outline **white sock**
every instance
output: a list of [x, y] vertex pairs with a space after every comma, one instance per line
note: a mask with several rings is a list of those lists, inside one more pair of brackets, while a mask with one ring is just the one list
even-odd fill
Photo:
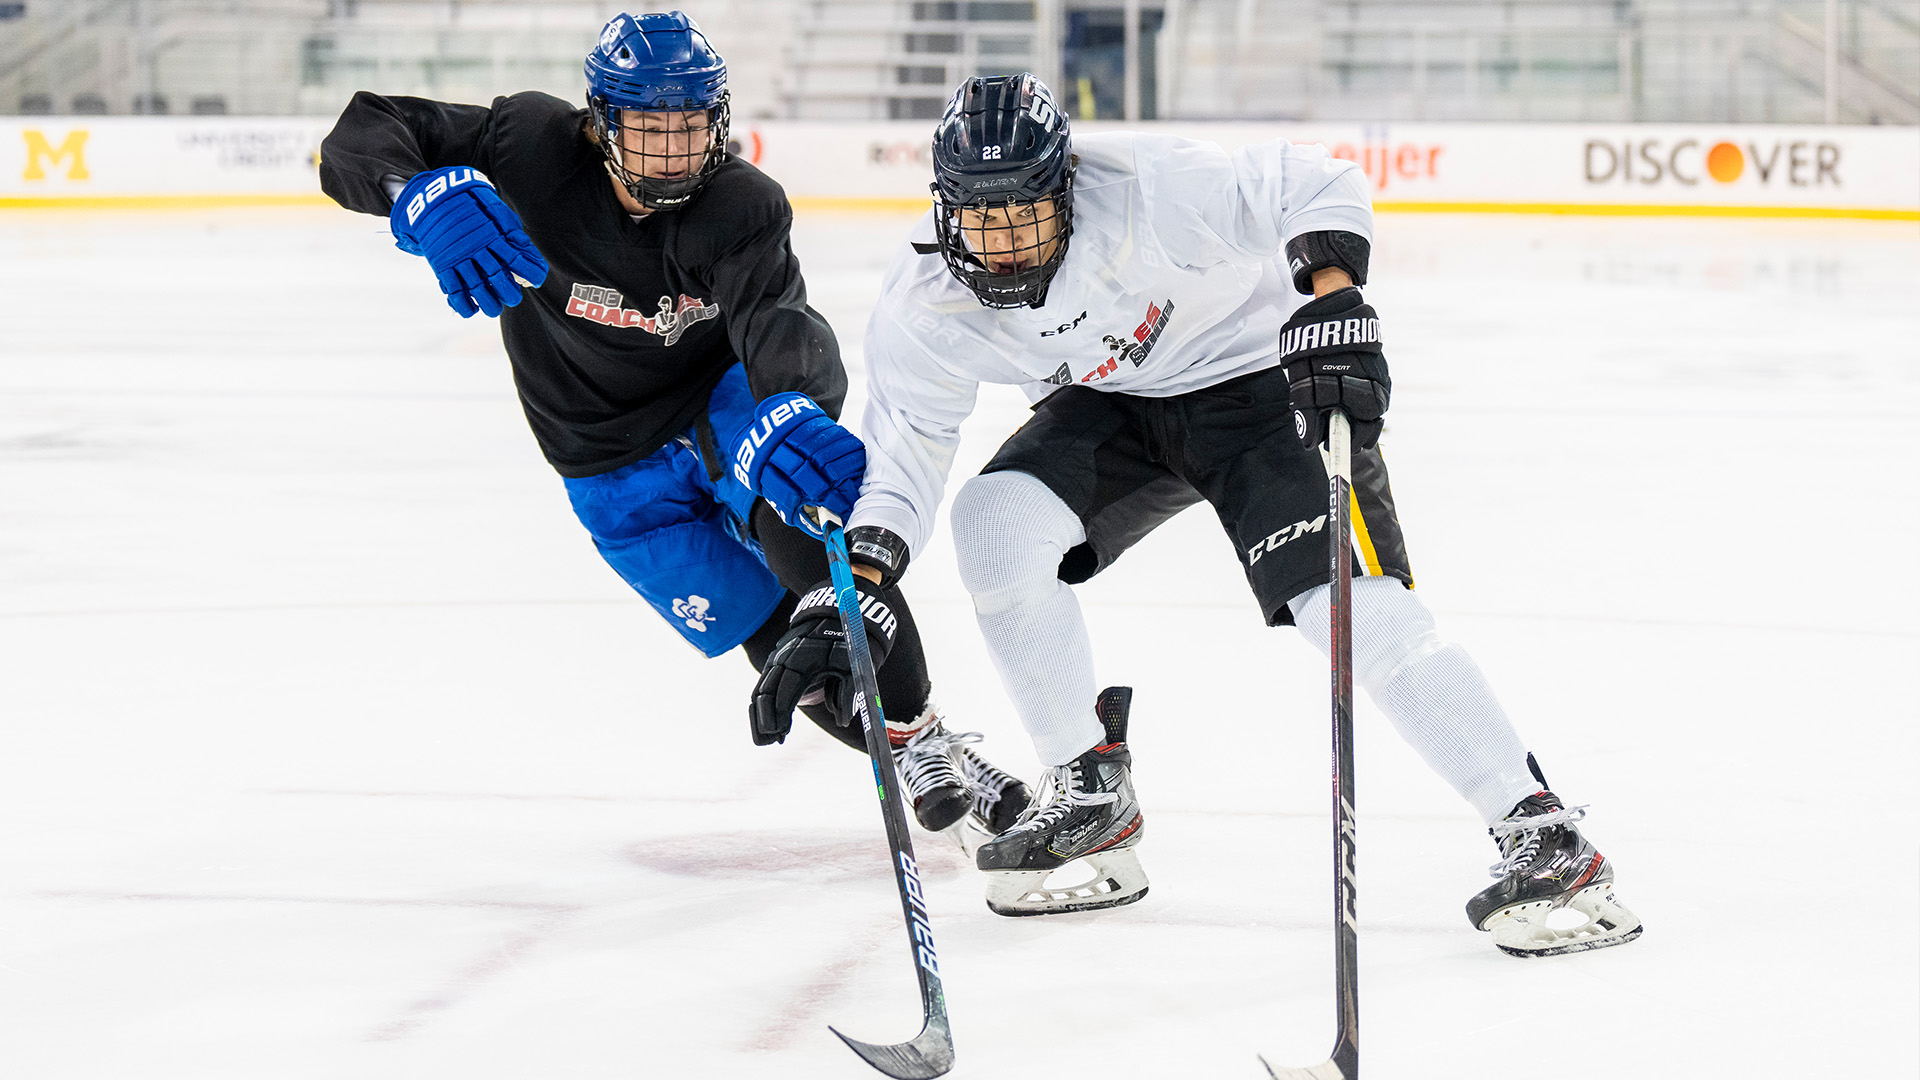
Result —
[[950, 514], [960, 577], [973, 599], [978, 625], [1008, 694], [1044, 765], [1062, 765], [1104, 741], [1103, 729], [1094, 711], [1095, 692], [1092, 650], [1074, 591], [1056, 577], [1063, 554], [1086, 539], [1083, 526], [1072, 510], [1038, 479], [1026, 473], [1004, 471], [975, 476], [957, 494]]
[[[1541, 789], [1527, 766], [1525, 748], [1480, 670], [1463, 647], [1440, 640], [1432, 616], [1415, 594], [1395, 579], [1370, 576], [1353, 582], [1353, 646], [1355, 679], [1393, 723], [1402, 738], [1490, 824], [1503, 818], [1517, 802]], [[1322, 585], [1288, 602], [1300, 631], [1325, 655], [1329, 653], [1329, 588]]]

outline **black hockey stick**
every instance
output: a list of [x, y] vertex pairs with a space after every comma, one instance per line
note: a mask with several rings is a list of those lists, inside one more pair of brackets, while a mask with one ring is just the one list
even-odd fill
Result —
[[923, 1007], [924, 1027], [910, 1043], [872, 1044], [856, 1040], [829, 1026], [832, 1031], [874, 1068], [897, 1080], [929, 1080], [947, 1073], [953, 1067], [954, 1051], [929, 916], [909, 834], [904, 801], [899, 786], [875, 674], [841, 520], [822, 508], [809, 508], [825, 529], [828, 560], [839, 612], [848, 641], [852, 670], [856, 681], [855, 706], [861, 717], [880, 800], [910, 946], [915, 960]]
[[1330, 631], [1332, 682], [1335, 950], [1336, 1041], [1329, 1060], [1304, 1068], [1278, 1068], [1261, 1058], [1274, 1080], [1358, 1080], [1358, 1018], [1352, 686], [1352, 586], [1351, 517], [1351, 437], [1348, 419], [1341, 409], [1331, 411], [1328, 424], [1329, 522], [1329, 566], [1331, 578]]

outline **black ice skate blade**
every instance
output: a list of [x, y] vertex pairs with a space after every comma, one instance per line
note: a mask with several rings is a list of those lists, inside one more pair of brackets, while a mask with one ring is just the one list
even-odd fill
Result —
[[1539, 950], [1520, 949], [1504, 945], [1495, 946], [1508, 955], [1523, 958], [1532, 958], [1565, 955], [1611, 947], [1630, 942], [1640, 937], [1644, 929], [1643, 924], [1620, 936], [1591, 939]]
[[1093, 900], [1079, 901], [1037, 909], [1021, 909], [1004, 907], [988, 902], [987, 906], [992, 913], [1007, 917], [1021, 917], [1042, 916], [1111, 909], [1129, 905], [1143, 899], [1149, 889], [1144, 887], [1136, 892], [1116, 900]]

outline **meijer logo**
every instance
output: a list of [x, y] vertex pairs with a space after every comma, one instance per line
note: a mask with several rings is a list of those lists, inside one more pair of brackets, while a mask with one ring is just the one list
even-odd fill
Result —
[[70, 161], [66, 174], [66, 180], [87, 180], [91, 176], [86, 166], [84, 152], [89, 133], [86, 129], [71, 130], [57, 146], [53, 145], [42, 131], [29, 129], [23, 132], [26, 151], [26, 165], [21, 179], [31, 181], [48, 179], [48, 166], [57, 169], [62, 161]]
[[1330, 156], [1358, 163], [1376, 190], [1385, 190], [1391, 181], [1412, 182], [1439, 179], [1438, 162], [1447, 149], [1443, 143], [1420, 144], [1403, 140], [1395, 144], [1388, 139], [1384, 129], [1376, 136], [1371, 128], [1357, 147], [1351, 141], [1329, 145]]

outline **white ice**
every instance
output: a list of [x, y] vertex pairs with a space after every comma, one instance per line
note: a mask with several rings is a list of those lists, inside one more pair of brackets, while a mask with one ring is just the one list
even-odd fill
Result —
[[[0, 1074], [14, 1080], [871, 1076], [826, 1028], [883, 1043], [913, 1036], [918, 1006], [865, 761], [806, 725], [783, 747], [750, 745], [743, 659], [702, 662], [598, 560], [521, 419], [493, 324], [456, 318], [375, 219], [319, 210], [0, 216]], [[1920, 853], [1915, 837], [1920, 228], [1908, 223], [1385, 216], [1371, 297], [1388, 325], [1396, 394], [1386, 443], [1423, 596], [1487, 671], [1558, 791], [1593, 808], [1586, 824], [1648, 929], [1637, 944], [1530, 962], [1500, 955], [1461, 913], [1496, 854], [1476, 818], [1362, 703], [1358, 748], [1362, 1054], [1369, 1077], [1915, 1076], [1920, 1005]], [[1293, 631], [1263, 629], [1218, 526], [1203, 509], [1176, 520], [1083, 590], [1104, 681], [1132, 683], [1149, 897], [1112, 913], [1020, 920], [995, 917], [958, 852], [920, 838], [959, 1055], [954, 1076], [1257, 1077], [1256, 1051], [1292, 1065], [1324, 1059], [1332, 1038], [1326, 676]], [[947, 714], [1017, 772], [1037, 769], [982, 650], [942, 529], [908, 579]], [[861, 327], [902, 218], [802, 216], [795, 245], [859, 379]], [[1016, 393], [995, 391], [968, 426], [957, 477], [971, 474], [1024, 413]]]

